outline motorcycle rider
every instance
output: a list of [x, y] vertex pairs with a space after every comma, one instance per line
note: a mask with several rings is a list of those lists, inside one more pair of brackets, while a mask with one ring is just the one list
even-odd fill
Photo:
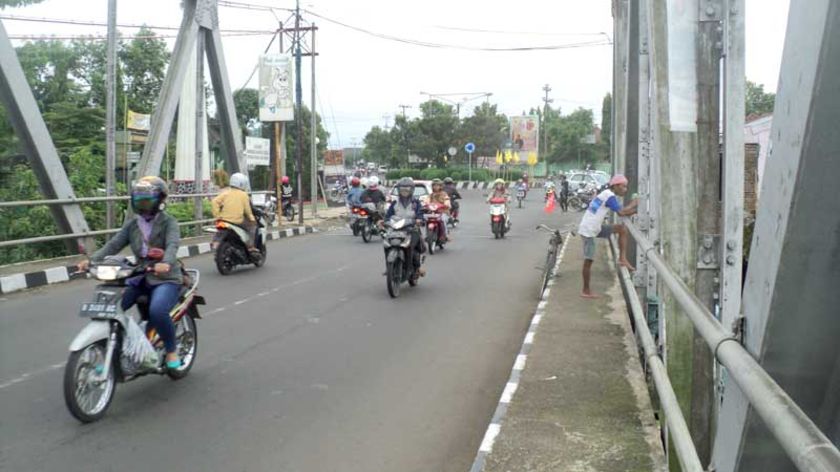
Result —
[[444, 189], [443, 181], [437, 178], [432, 180], [432, 193], [429, 198], [429, 203], [435, 203], [441, 205], [445, 208], [441, 213], [441, 217], [443, 238], [443, 242], [447, 242], [450, 239], [448, 235], [447, 226], [451, 204], [451, 200], [449, 194]]
[[212, 211], [214, 218], [239, 226], [246, 230], [250, 236], [247, 245], [248, 250], [254, 254], [260, 251], [254, 246], [256, 239], [257, 222], [252, 210], [248, 192], [250, 188], [247, 176], [241, 173], [233, 173], [230, 178], [230, 188], [216, 196], [212, 201]]
[[[411, 257], [416, 269], [416, 273], [415, 277], [420, 277], [425, 276], [426, 272], [421, 265], [421, 254], [425, 251], [420, 232], [419, 225], [423, 220], [422, 205], [418, 199], [414, 197], [414, 189], [415, 187], [413, 179], [409, 177], [404, 177], [397, 184], [398, 196], [390, 205], [386, 212], [385, 219], [388, 220], [395, 217], [400, 219], [404, 218], [407, 222], [406, 226], [410, 228], [411, 242]], [[380, 221], [380, 225], [384, 224]]]
[[529, 184], [529, 177], [527, 173], [523, 173], [522, 175], [522, 179], [519, 179], [524, 183], [526, 194], [527, 197], [527, 192], [530, 187]]
[[493, 199], [500, 198], [504, 198], [506, 202], [505, 205], [505, 220], [508, 226], [510, 226], [510, 196], [507, 190], [504, 179], [498, 178], [493, 183], [493, 190], [490, 194], [487, 199], [487, 204]]
[[361, 203], [374, 203], [378, 209], [379, 208], [386, 203], [386, 196], [379, 188], [379, 179], [376, 175], [368, 179], [368, 188], [361, 194]]
[[293, 188], [290, 184], [290, 180], [289, 176], [283, 176], [281, 180], [281, 208], [284, 214], [287, 205], [292, 205]]
[[[134, 305], [139, 296], [146, 294], [149, 298], [149, 328], [157, 331], [164, 343], [166, 354], [166, 368], [177, 369], [182, 365], [176, 350], [175, 328], [169, 314], [177, 302], [183, 279], [177, 256], [180, 239], [180, 231], [176, 219], [163, 211], [168, 191], [167, 184], [157, 176], [147, 176], [138, 180], [131, 188], [130, 199], [134, 217], [129, 217], [118, 232], [100, 249], [93, 254], [90, 259], [78, 263], [78, 270], [85, 271], [89, 268], [91, 261], [99, 262], [108, 256], [117, 254], [129, 245], [139, 265], [150, 265], [150, 271], [145, 274], [133, 277], [127, 281], [128, 286], [123, 296], [121, 304], [124, 311]], [[160, 248], [164, 250], [163, 258], [151, 265], [152, 261], [147, 260], [147, 254], [151, 248]]]
[[444, 184], [444, 189], [449, 196], [451, 203], [451, 215], [456, 224], [459, 222], [458, 215], [459, 217], [459, 209], [460, 205], [458, 200], [463, 199], [456, 187], [454, 180], [450, 177], [447, 177], [443, 180]]
[[363, 191], [361, 187], [360, 179], [354, 176], [351, 180], [350, 184], [350, 188], [347, 193], [346, 199], [348, 207], [356, 207], [361, 205], [361, 198]]
[[517, 192], [522, 191], [526, 193], [527, 195], [527, 183], [524, 182], [523, 179], [519, 179], [515, 185], [515, 188]]

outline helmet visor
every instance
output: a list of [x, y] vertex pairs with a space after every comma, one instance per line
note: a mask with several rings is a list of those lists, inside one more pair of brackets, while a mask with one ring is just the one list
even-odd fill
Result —
[[410, 197], [413, 193], [413, 189], [410, 187], [404, 186], [398, 188], [398, 193], [402, 198], [406, 198]]
[[155, 211], [158, 205], [158, 196], [150, 192], [136, 192], [131, 195], [132, 208], [139, 214], [149, 214]]

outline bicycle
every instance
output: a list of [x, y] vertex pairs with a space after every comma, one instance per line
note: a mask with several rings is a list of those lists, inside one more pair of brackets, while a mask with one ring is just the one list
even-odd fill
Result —
[[544, 224], [540, 224], [535, 229], [545, 231], [552, 235], [549, 241], [549, 247], [546, 258], [546, 262], [543, 271], [543, 277], [540, 292], [541, 297], [548, 285], [548, 281], [554, 277], [554, 268], [557, 260], [558, 250], [560, 246], [564, 244], [564, 235], [573, 234], [574, 236], [575, 232], [567, 228], [563, 232], [559, 229], [550, 227]]

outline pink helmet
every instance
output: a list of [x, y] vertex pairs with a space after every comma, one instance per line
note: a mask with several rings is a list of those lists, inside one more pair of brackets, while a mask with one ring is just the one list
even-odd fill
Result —
[[620, 174], [615, 174], [610, 180], [608, 185], [610, 186], [619, 185], [623, 184], [626, 185], [628, 184], [628, 180], [625, 176]]

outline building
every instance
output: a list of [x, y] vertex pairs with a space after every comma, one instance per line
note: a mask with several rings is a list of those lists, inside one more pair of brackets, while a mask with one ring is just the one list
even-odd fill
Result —
[[760, 197], [763, 172], [765, 167], [767, 157], [772, 147], [771, 143], [772, 121], [772, 113], [757, 115], [751, 115], [747, 117], [745, 125], [745, 144], [758, 144], [757, 173], [757, 178], [756, 189], [757, 197]]

